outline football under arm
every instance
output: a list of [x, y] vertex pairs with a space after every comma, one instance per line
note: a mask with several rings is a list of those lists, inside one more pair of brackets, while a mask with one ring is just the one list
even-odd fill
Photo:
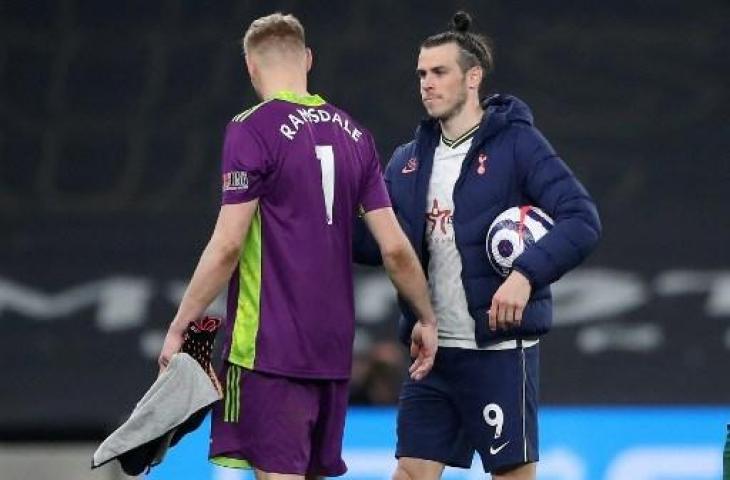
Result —
[[383, 264], [391, 280], [401, 296], [407, 300], [420, 322], [427, 324], [436, 322], [434, 313], [431, 306], [425, 275], [418, 259], [411, 245], [399, 224], [391, 207], [386, 207], [366, 212], [364, 216], [365, 223], [377, 242], [383, 260]]
[[175, 318], [172, 323], [174, 328], [180, 328], [184, 330], [190, 322], [200, 317], [217, 296], [227, 283], [237, 263], [241, 246], [245, 240], [258, 205], [259, 200], [255, 199], [244, 203], [222, 205], [214, 230], [208, 243], [202, 254], [184, 295]]

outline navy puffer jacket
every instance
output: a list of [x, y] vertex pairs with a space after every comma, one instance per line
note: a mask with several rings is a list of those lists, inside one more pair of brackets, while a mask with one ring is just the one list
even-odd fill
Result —
[[[583, 261], [599, 241], [601, 227], [595, 204], [585, 189], [543, 136], [534, 126], [532, 114], [525, 103], [513, 96], [495, 95], [484, 101], [485, 114], [462, 165], [453, 193], [454, 207], [453, 226], [456, 244], [462, 260], [462, 280], [470, 313], [475, 322], [475, 341], [480, 346], [511, 338], [537, 337], [549, 331], [552, 323], [552, 304], [550, 284]], [[522, 324], [517, 328], [493, 332], [488, 329], [487, 314], [493, 295], [504, 280], [489, 264], [485, 247], [487, 230], [497, 215], [512, 206], [537, 205], [554, 219], [555, 225], [549, 233], [515, 260], [514, 267], [531, 281], [532, 293], [523, 315]], [[417, 253], [426, 272], [429, 259], [425, 241], [427, 195], [435, 149], [440, 139], [440, 124], [433, 119], [421, 123], [414, 140], [397, 148], [385, 170], [385, 178], [396, 215]], [[373, 265], [381, 263], [377, 246], [361, 223], [355, 228], [354, 257], [356, 262]], [[399, 326], [399, 337], [407, 343], [416, 318], [406, 302], [399, 298], [402, 317]], [[478, 174], [480, 155], [486, 155], [486, 172]]]

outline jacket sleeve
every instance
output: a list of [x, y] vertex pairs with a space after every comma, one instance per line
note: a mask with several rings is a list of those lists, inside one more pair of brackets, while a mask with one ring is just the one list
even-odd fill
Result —
[[515, 156], [521, 176], [523, 192], [533, 204], [542, 209], [552, 217], [555, 223], [552, 229], [532, 247], [528, 249], [515, 260], [513, 267], [525, 275], [530, 281], [534, 289], [548, 285], [582, 262], [596, 246], [601, 233], [601, 226], [595, 203], [576, 177], [538, 130], [533, 127], [523, 127], [518, 134], [515, 145]]
[[[382, 257], [377, 242], [370, 232], [366, 224], [362, 215], [358, 215], [355, 219], [352, 238], [353, 246], [353, 261], [358, 264], [374, 266], [382, 265]], [[391, 166], [397, 159], [400, 151], [403, 147], [398, 147], [394, 152], [388, 164], [385, 169], [384, 178], [385, 183], [392, 202], [391, 187]]]

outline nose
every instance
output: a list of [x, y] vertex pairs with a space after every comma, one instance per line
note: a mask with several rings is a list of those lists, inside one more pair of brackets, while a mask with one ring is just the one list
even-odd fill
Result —
[[427, 74], [421, 78], [421, 88], [425, 91], [429, 91], [433, 89], [433, 78], [431, 75]]

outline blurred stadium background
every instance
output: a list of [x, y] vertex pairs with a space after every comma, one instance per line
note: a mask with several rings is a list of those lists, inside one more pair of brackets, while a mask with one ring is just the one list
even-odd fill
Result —
[[[6, 378], [0, 390], [0, 480], [68, 480], [126, 478], [113, 467], [88, 472], [91, 453], [99, 441], [123, 420], [156, 375], [155, 360], [167, 325], [213, 225], [219, 198], [219, 156], [224, 125], [235, 113], [256, 102], [242, 64], [237, 40], [253, 18], [279, 9], [301, 18], [316, 56], [310, 88], [353, 114], [374, 133], [385, 162], [396, 145], [409, 139], [422, 112], [414, 72], [418, 44], [429, 34], [442, 30], [457, 7], [471, 10], [478, 28], [495, 39], [497, 66], [489, 90], [517, 94], [531, 105], [539, 126], [597, 199], [605, 228], [603, 242], [590, 261], [555, 285], [556, 325], [542, 344], [542, 480], [719, 479], [730, 392], [727, 372], [730, 344], [730, 230], [726, 195], [730, 187], [730, 43], [727, 36], [730, 4], [721, 0], [635, 2], [383, 1], [175, 1], [10, 0], [0, 4], [0, 360]], [[358, 269], [356, 281], [358, 323], [350, 421], [345, 445], [353, 479], [387, 479], [392, 465], [393, 405], [405, 364], [403, 349], [394, 342], [396, 313], [393, 290], [380, 270]], [[249, 478], [205, 466], [206, 439], [199, 433], [188, 438], [150, 478]], [[448, 473], [447, 478], [485, 478], [476, 471]]]

